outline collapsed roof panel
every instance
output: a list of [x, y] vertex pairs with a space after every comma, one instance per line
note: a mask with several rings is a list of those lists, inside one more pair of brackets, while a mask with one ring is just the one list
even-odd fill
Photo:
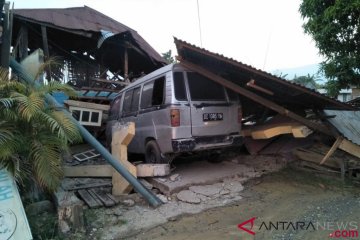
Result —
[[181, 40], [175, 38], [175, 42], [180, 60], [184, 60], [191, 63], [206, 69], [213, 73], [238, 85], [254, 93], [289, 109], [295, 111], [307, 109], [325, 109], [348, 110], [354, 110], [350, 105], [343, 103], [300, 85], [275, 76], [261, 70], [256, 69], [250, 66], [237, 61], [195, 46]]
[[[68, 56], [72, 54], [72, 51], [84, 52], [96, 57], [96, 61], [105, 67], [111, 67], [112, 71], [119, 71], [123, 70], [124, 63], [123, 54], [125, 48], [129, 48], [129, 61], [128, 72], [137, 75], [143, 72], [148, 73], [166, 64], [163, 58], [134, 30], [95, 10], [89, 7], [85, 6], [81, 7], [58, 9], [14, 9], [14, 38], [20, 31], [21, 27], [28, 27], [28, 48], [32, 51], [42, 46], [42, 36], [40, 26], [46, 26], [50, 51], [50, 55], [55, 55]], [[102, 37], [104, 31], [113, 33], [118, 38], [104, 39], [102, 47], [98, 48], [98, 42]], [[116, 52], [106, 51], [108, 45], [113, 46], [116, 45]], [[13, 40], [13, 47], [19, 41], [15, 38]], [[124, 40], [131, 44], [129, 46], [123, 44]], [[107, 42], [111, 40], [111, 44]]]
[[341, 133], [342, 137], [343, 136], [350, 141], [355, 144], [360, 145], [360, 112], [358, 111], [342, 111], [328, 110], [324, 110], [325, 114], [332, 117], [327, 120]]

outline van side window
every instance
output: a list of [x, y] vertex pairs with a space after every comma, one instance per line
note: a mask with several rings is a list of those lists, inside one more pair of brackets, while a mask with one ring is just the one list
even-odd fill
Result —
[[187, 99], [185, 85], [183, 72], [174, 72], [174, 86], [175, 98], [180, 101], [186, 101]]
[[122, 96], [123, 95], [120, 95], [116, 97], [112, 102], [110, 108], [109, 115], [110, 113], [109, 120], [113, 120], [117, 119], [117, 118], [119, 114], [120, 108], [120, 104]]
[[150, 107], [163, 104], [164, 100], [164, 95], [165, 77], [162, 77], [155, 80], [144, 85], [142, 93], [141, 102], [140, 107], [141, 105], [141, 109], [149, 108]]
[[138, 111], [139, 102], [140, 98], [140, 87], [133, 89], [133, 94], [131, 106], [131, 112]]
[[132, 99], [133, 90], [130, 90], [126, 92], [124, 97], [123, 104], [123, 113], [127, 113], [130, 112], [131, 107], [131, 103]]
[[129, 90], [126, 92], [125, 93], [123, 104], [123, 112], [124, 114], [134, 112], [138, 110], [138, 107], [140, 95], [140, 87], [137, 88]]
[[189, 88], [191, 99], [194, 101], [209, 101], [213, 100], [218, 101], [225, 101], [225, 92], [223, 87], [219, 84], [207, 78], [206, 77], [194, 72], [187, 72]]

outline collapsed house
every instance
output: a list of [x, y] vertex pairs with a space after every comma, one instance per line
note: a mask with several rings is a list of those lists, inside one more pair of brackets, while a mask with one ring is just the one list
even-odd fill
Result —
[[54, 95], [60, 103], [64, 103], [82, 125], [95, 129], [95, 133], [102, 131], [111, 99], [116, 93], [134, 79], [151, 72], [165, 64], [164, 60], [136, 31], [89, 7], [85, 6], [72, 8], [56, 9], [14, 9], [13, 14], [13, 23], [12, 56], [23, 65], [28, 72], [33, 72], [34, 78], [39, 67], [44, 60], [55, 58], [55, 64], [46, 69], [46, 79], [58, 81], [72, 85], [80, 94], [76, 100], [69, 100], [64, 94], [58, 93]]
[[[341, 102], [295, 83], [280, 78], [237, 61], [195, 46], [181, 40], [175, 39], [176, 46], [181, 64], [193, 71], [197, 72], [222, 85], [238, 93], [241, 99], [243, 114], [243, 128], [242, 133], [245, 138], [245, 144], [250, 153], [256, 154], [263, 148], [274, 140], [276, 136], [290, 133], [296, 138], [304, 138], [308, 136], [314, 131], [326, 136], [332, 144], [331, 148], [325, 147], [324, 151], [315, 153], [297, 154], [299, 158], [319, 164], [324, 164], [334, 153], [338, 148], [356, 158], [360, 158], [360, 135], [357, 129], [359, 118], [356, 106]], [[346, 171], [360, 168], [357, 160], [352, 166], [346, 166], [349, 158], [343, 157], [338, 157], [332, 167], [341, 167], [342, 177]], [[268, 139], [270, 141], [255, 141]]]
[[[85, 5], [84, 7], [57, 9], [15, 9], [13, 13], [14, 20], [13, 25], [12, 54], [14, 58], [20, 62], [37, 49], [42, 49], [46, 60], [56, 55], [58, 64], [47, 70], [47, 78], [72, 85], [75, 89], [84, 91], [80, 98], [107, 102], [109, 94], [118, 90], [131, 80], [165, 65], [165, 61], [136, 31]], [[90, 90], [94, 92], [91, 96], [87, 96]], [[108, 93], [102, 96], [100, 92]], [[108, 83], [103, 80], [110, 80]]]

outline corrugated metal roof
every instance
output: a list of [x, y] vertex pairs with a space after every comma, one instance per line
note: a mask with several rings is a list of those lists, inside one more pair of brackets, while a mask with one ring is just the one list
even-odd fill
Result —
[[333, 118], [329, 118], [328, 121], [346, 138], [350, 141], [358, 145], [360, 145], [360, 112], [358, 111], [344, 111], [328, 110], [324, 110], [325, 114], [329, 116], [336, 116]]
[[69, 31], [80, 35], [82, 31], [86, 37], [86, 33], [98, 33], [99, 37], [101, 31], [108, 31], [117, 34], [127, 32], [131, 33], [132, 36], [140, 47], [153, 59], [161, 63], [165, 63], [164, 59], [134, 30], [127, 26], [87, 6], [82, 7], [67, 8], [59, 9], [55, 8], [39, 9], [14, 9], [14, 18], [38, 24], [42, 24], [51, 27]]
[[[204, 49], [175, 38], [175, 42], [180, 58], [205, 68], [212, 72], [225, 78], [253, 92], [277, 103], [283, 106], [287, 106], [291, 109], [307, 109], [311, 108], [320, 109], [354, 110], [352, 106], [332, 98], [330, 98], [313, 90], [296, 83], [280, 78], [271, 74], [222, 55]], [[272, 96], [247, 87], [247, 83], [253, 79], [254, 79], [257, 86], [261, 87], [274, 93]]]
[[136, 31], [95, 10], [87, 6], [82, 7], [64, 8], [55, 8], [33, 9], [14, 9], [14, 17], [18, 16], [30, 20], [43, 23], [51, 24], [54, 26], [63, 28], [68, 29], [88, 31], [99, 32], [102, 30], [110, 31], [114, 33], [120, 33], [126, 31]]

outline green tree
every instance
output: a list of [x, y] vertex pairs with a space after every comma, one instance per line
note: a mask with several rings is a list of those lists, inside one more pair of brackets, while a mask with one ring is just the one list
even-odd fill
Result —
[[330, 95], [336, 96], [341, 88], [347, 88], [352, 85], [359, 86], [360, 80], [360, 4], [360, 0], [303, 0], [300, 6], [300, 12], [305, 21], [303, 27], [306, 33], [311, 35], [315, 41], [321, 55], [325, 57], [324, 61], [321, 68], [328, 80], [326, 87]]
[[62, 91], [71, 96], [75, 95], [74, 90], [70, 87], [55, 81], [37, 88], [29, 84], [23, 84], [14, 80], [10, 80], [6, 70], [0, 68], [0, 168], [5, 168], [11, 172], [20, 184], [33, 181], [43, 188], [50, 191], [54, 191], [58, 188], [61, 179], [63, 175], [62, 170], [62, 156], [64, 152], [68, 151], [68, 144], [81, 141], [81, 137], [76, 125], [67, 118], [64, 113], [45, 102], [45, 95], [57, 91]]
[[318, 80], [316, 76], [308, 74], [309, 75], [303, 76], [297, 76], [295, 75], [294, 79], [292, 81], [296, 83], [304, 86], [311, 89], [317, 89], [321, 86], [317, 83]]
[[172, 55], [172, 51], [170, 48], [170, 50], [164, 53], [162, 53], [162, 56], [168, 64], [173, 63], [177, 62], [176, 61]]

